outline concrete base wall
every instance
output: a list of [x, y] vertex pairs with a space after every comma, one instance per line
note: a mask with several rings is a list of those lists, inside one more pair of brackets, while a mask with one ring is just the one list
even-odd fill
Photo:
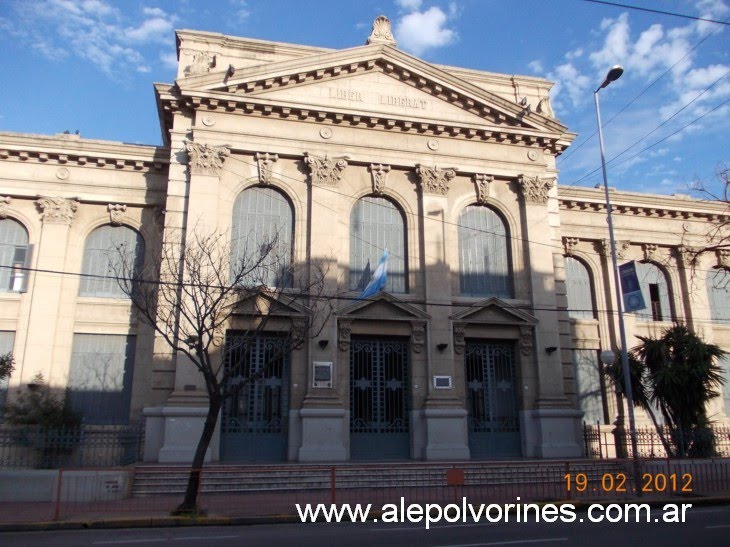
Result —
[[302, 426], [302, 444], [299, 450], [298, 459], [303, 462], [324, 461], [346, 461], [348, 457], [348, 450], [345, 444], [346, 432], [349, 425], [349, 413], [343, 409], [318, 409], [307, 408], [299, 410]]
[[59, 476], [61, 481], [61, 500], [73, 502], [83, 502], [106, 501], [124, 499], [131, 496], [133, 470], [86, 471], [82, 470], [65, 471], [53, 470], [18, 470], [16, 471], [0, 471], [0, 502], [51, 502], [56, 501], [58, 494]]

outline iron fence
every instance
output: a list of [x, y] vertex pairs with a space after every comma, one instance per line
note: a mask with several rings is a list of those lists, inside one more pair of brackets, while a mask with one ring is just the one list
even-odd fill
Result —
[[[665, 441], [669, 443], [669, 454], [657, 429], [653, 427], [636, 429], [638, 457], [644, 459], [675, 457], [682, 452], [684, 457], [697, 458], [730, 458], [730, 426], [714, 426], [682, 436], [667, 426], [661, 426]], [[620, 426], [589, 425], [584, 423], [583, 432], [584, 451], [586, 457], [599, 459], [612, 458], [633, 458], [631, 438], [628, 429]]]
[[82, 468], [91, 468], [125, 466], [142, 460], [144, 436], [144, 425], [142, 421], [129, 426], [91, 426], [83, 425], [77, 428], [62, 428], [16, 427], [8, 426], [0, 427], [0, 468], [11, 469], [58, 469], [63, 467]]

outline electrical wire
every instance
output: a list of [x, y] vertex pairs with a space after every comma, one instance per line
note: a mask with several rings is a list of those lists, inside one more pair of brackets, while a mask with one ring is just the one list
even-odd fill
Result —
[[693, 16], [686, 14], [642, 7], [638, 6], [619, 3], [602, 0], [581, 0], [586, 2], [630, 9], [641, 11], [688, 19], [724, 25], [728, 25], [729, 23], [725, 21], [721, 21], [702, 17]]

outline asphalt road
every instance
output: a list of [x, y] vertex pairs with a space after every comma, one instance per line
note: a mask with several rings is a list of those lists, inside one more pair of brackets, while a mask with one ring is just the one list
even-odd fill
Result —
[[28, 532], [6, 532], [0, 534], [0, 546], [29, 546], [104, 546], [137, 547], [166, 545], [179, 545], [193, 547], [264, 546], [268, 547], [333, 546], [445, 546], [456, 547], [542, 545], [594, 547], [607, 546], [725, 546], [730, 545], [730, 506], [688, 508], [685, 523], [662, 523], [662, 509], [652, 508], [651, 523], [590, 523], [586, 511], [577, 512], [575, 523], [470, 523], [441, 524], [426, 530], [423, 525], [374, 522], [359, 524], [286, 524], [266, 525], [95, 530]]

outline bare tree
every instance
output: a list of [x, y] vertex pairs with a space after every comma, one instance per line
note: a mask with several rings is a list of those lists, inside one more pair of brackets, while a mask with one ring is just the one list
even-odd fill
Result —
[[694, 181], [691, 186], [691, 192], [701, 198], [720, 202], [725, 204], [725, 211], [710, 222], [702, 234], [700, 234], [701, 244], [688, 247], [691, 257], [690, 264], [694, 272], [701, 255], [722, 250], [730, 250], [730, 168], [724, 164], [720, 164], [716, 169], [715, 174], [716, 180], [711, 183], [706, 183], [700, 180]]
[[[260, 237], [250, 237], [244, 245], [231, 246], [229, 237], [221, 233], [204, 234], [196, 229], [184, 240], [163, 243], [154, 263], [141, 268], [126, 248], [118, 248], [110, 263], [122, 290], [130, 298], [140, 320], [152, 327], [174, 352], [185, 355], [196, 368], [204, 380], [209, 406], [202, 433], [193, 458], [185, 496], [176, 513], [196, 513], [201, 469], [223, 404], [249, 384], [265, 377], [269, 368], [291, 350], [320, 333], [332, 310], [332, 300], [325, 296], [326, 267], [316, 264], [290, 265], [290, 249], [274, 234], [263, 244]], [[260, 367], [246, 367], [247, 349], [264, 333], [275, 332], [283, 341]], [[233, 327], [236, 335], [226, 340], [226, 332]], [[292, 316], [292, 308], [300, 310]]]

